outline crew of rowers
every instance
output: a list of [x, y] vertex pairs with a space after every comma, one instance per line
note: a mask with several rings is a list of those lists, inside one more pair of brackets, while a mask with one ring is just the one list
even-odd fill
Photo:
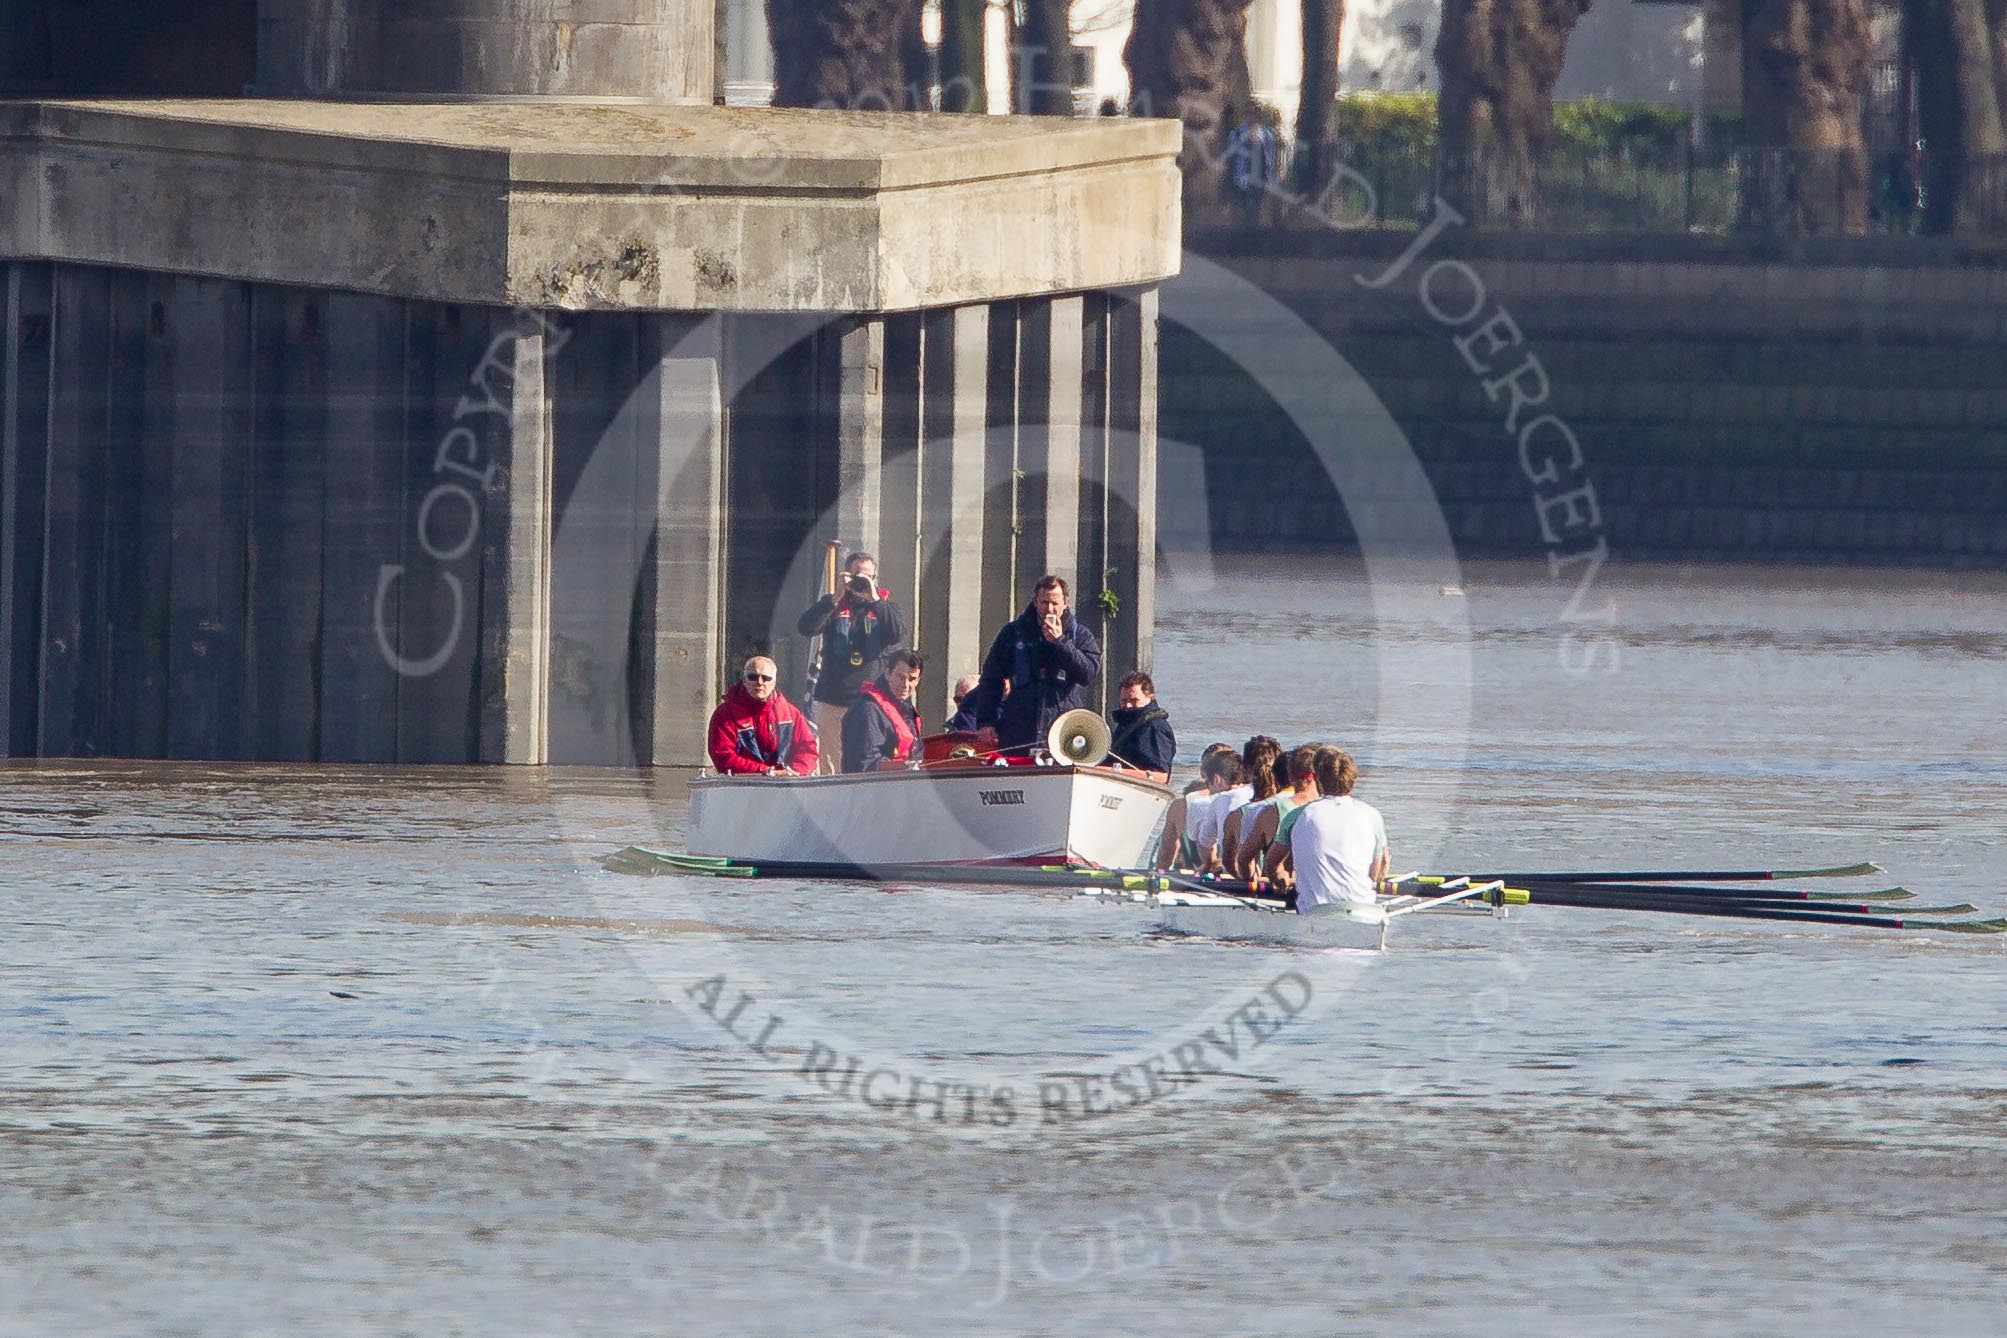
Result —
[[1223, 742], [1209, 746], [1201, 757], [1201, 777], [1171, 806], [1156, 856], [1156, 867], [1270, 885], [1293, 893], [1299, 911], [1331, 902], [1372, 902], [1378, 882], [1387, 877], [1392, 863], [1383, 820], [1377, 809], [1352, 795], [1359, 772], [1353, 757], [1333, 745], [1305, 744], [1285, 753], [1274, 737], [1251, 737], [1238, 753]]
[[[870, 771], [917, 760], [924, 728], [915, 703], [925, 659], [900, 643], [908, 633], [904, 613], [889, 591], [877, 583], [877, 563], [870, 553], [850, 553], [837, 587], [823, 594], [798, 618], [797, 631], [816, 640], [817, 651], [809, 694], [813, 718], [778, 691], [776, 662], [767, 655], [752, 655], [710, 720], [708, 750], [715, 769], [730, 774], [775, 775]], [[1038, 580], [1029, 606], [996, 634], [979, 672], [958, 681], [948, 731], [971, 733], [981, 754], [1026, 753], [1044, 742], [1055, 718], [1085, 704], [1102, 671], [1102, 650], [1094, 634], [1071, 612], [1069, 583], [1055, 574]], [[1107, 764], [1137, 769], [1166, 782], [1177, 743], [1148, 674], [1132, 673], [1122, 679], [1112, 720], [1113, 740]]]

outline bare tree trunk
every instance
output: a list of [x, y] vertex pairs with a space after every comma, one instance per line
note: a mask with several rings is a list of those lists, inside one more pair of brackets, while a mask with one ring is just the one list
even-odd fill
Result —
[[2003, 162], [2007, 162], [2007, 14], [2001, 0], [1909, 0], [1905, 11], [1917, 67], [1920, 131], [1925, 144], [1926, 231], [1976, 236], [1999, 232], [2007, 214], [2002, 206]]
[[1335, 165], [1336, 111], [1341, 30], [1344, 11], [1344, 0], [1301, 0], [1303, 73], [1295, 137], [1300, 189], [1313, 198], [1325, 189]]
[[902, 10], [899, 40], [899, 66], [902, 72], [903, 99], [897, 104], [911, 111], [929, 111], [933, 109], [932, 95], [935, 81], [934, 49], [926, 42], [922, 20], [922, 3], [916, 0]]
[[1872, 43], [1863, 0], [1745, 0], [1743, 13], [1744, 113], [1749, 150], [1744, 185], [1743, 226], [1782, 235], [1861, 233], [1867, 224], [1869, 175], [1862, 121]]
[[1187, 220], [1211, 222], [1227, 216], [1223, 163], [1226, 135], [1251, 100], [1246, 44], [1246, 14], [1251, 0], [1136, 0], [1134, 19], [1123, 57], [1131, 75], [1132, 106], [1136, 115], [1174, 117], [1184, 122], [1184, 146], [1180, 157]]
[[909, 30], [917, 31], [920, 0], [766, 0], [775, 63], [775, 105], [784, 107], [897, 108], [908, 106], [910, 77], [905, 49]]
[[1072, 38], [1069, 0], [1023, 0], [1023, 14], [1014, 61], [1019, 112], [1029, 114], [1070, 116], [1074, 114], [1071, 61]]
[[1534, 167], [1552, 131], [1552, 98], [1572, 30], [1593, 0], [1446, 0], [1435, 55], [1440, 72], [1439, 117], [1442, 193], [1472, 222], [1523, 225], [1534, 219]]
[[1993, 81], [1999, 110], [2003, 123], [2007, 123], [2007, 0], [1985, 0], [1985, 20], [1990, 33]]
[[1999, 200], [2003, 160], [2007, 155], [2007, 120], [2002, 111], [2003, 86], [1998, 65], [1999, 24], [1986, 0], [1951, 0], [1950, 6], [1957, 57], [1957, 80], [1964, 132], [1959, 146], [1963, 160], [1952, 230], [1962, 236], [1983, 236], [1999, 232], [2003, 219]]
[[941, 110], [954, 112], [986, 113], [988, 108], [986, 56], [987, 0], [941, 0], [942, 27], [940, 49]]

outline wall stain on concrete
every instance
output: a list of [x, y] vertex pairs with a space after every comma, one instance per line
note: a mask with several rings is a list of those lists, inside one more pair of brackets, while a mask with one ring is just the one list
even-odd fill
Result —
[[654, 295], [661, 289], [662, 267], [660, 255], [652, 245], [636, 235], [621, 242], [613, 254], [585, 256], [546, 272], [541, 284], [540, 301], [566, 309]]

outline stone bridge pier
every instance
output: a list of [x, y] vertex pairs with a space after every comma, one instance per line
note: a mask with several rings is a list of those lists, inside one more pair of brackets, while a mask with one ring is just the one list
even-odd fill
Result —
[[[531, 0], [337, 6], [292, 0], [260, 6], [259, 87], [317, 98], [0, 102], [0, 743], [4, 755], [687, 765], [703, 760], [703, 721], [745, 652], [770, 648], [797, 697], [809, 648], [790, 625], [813, 596], [826, 541], [875, 552], [929, 659], [922, 714], [941, 720], [947, 691], [1046, 570], [1064, 574], [1108, 643], [1109, 678], [1149, 662], [1155, 510], [1156, 286], [1178, 266], [1176, 124], [736, 109], [708, 106], [710, 43], [664, 19], [631, 48], [539, 22]], [[450, 21], [457, 44], [432, 67], [412, 63], [417, 23]], [[605, 68], [589, 88], [552, 73], [563, 58]], [[589, 104], [588, 90], [652, 100]], [[423, 101], [331, 100], [345, 91]], [[494, 45], [514, 14], [522, 41]]]

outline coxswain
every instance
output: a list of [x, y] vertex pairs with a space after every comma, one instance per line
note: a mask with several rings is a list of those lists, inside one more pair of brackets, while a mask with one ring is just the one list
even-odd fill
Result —
[[854, 552], [847, 557], [840, 589], [823, 594], [797, 621], [800, 634], [819, 639], [819, 666], [810, 695], [826, 771], [841, 768], [844, 713], [858, 700], [863, 685], [882, 674], [884, 654], [904, 640], [907, 630], [903, 612], [888, 590], [877, 585], [877, 563], [870, 553]]
[[1319, 747], [1313, 744], [1305, 744], [1292, 750], [1277, 762], [1278, 783], [1290, 787], [1278, 792], [1266, 807], [1255, 813], [1238, 849], [1234, 875], [1249, 882], [1261, 877], [1272, 877], [1287, 847], [1285, 825], [1290, 824], [1292, 813], [1319, 796], [1315, 765]]
[[863, 772], [879, 769], [884, 764], [901, 765], [915, 757], [922, 728], [914, 700], [924, 661], [921, 654], [903, 647], [887, 654], [885, 673], [862, 686], [859, 700], [846, 715], [843, 726], [843, 755], [845, 772]]
[[1280, 743], [1271, 736], [1261, 735], [1248, 739], [1242, 750], [1243, 788], [1248, 790], [1247, 797], [1227, 808], [1221, 825], [1220, 866], [1222, 873], [1234, 869], [1239, 842], [1243, 834], [1243, 825], [1252, 810], [1272, 798], [1278, 787], [1273, 768], [1282, 751]]
[[1368, 904], [1375, 901], [1377, 884], [1388, 875], [1392, 861], [1381, 813], [1351, 794], [1359, 773], [1353, 759], [1342, 750], [1330, 749], [1319, 754], [1316, 765], [1320, 797], [1297, 810], [1288, 841], [1299, 913], [1321, 905], [1341, 903]]
[[1167, 713], [1156, 700], [1154, 682], [1149, 674], [1138, 671], [1125, 676], [1118, 687], [1118, 705], [1111, 715], [1113, 734], [1109, 755], [1103, 764], [1124, 766], [1146, 773], [1159, 782], [1167, 782], [1176, 751], [1176, 739]]
[[765, 656], [754, 656], [744, 662], [741, 682], [735, 684], [709, 718], [708, 751], [713, 767], [721, 773], [747, 775], [810, 775], [816, 770], [818, 759], [817, 737], [807, 717], [778, 690], [776, 662]]
[[997, 634], [984, 661], [979, 683], [964, 701], [964, 709], [981, 730], [992, 731], [999, 751], [1023, 751], [1043, 743], [1053, 721], [1063, 712], [1085, 705], [1085, 693], [1099, 678], [1102, 654], [1098, 641], [1069, 608], [1070, 590], [1063, 578], [1050, 574], [1038, 580], [1030, 606]]

